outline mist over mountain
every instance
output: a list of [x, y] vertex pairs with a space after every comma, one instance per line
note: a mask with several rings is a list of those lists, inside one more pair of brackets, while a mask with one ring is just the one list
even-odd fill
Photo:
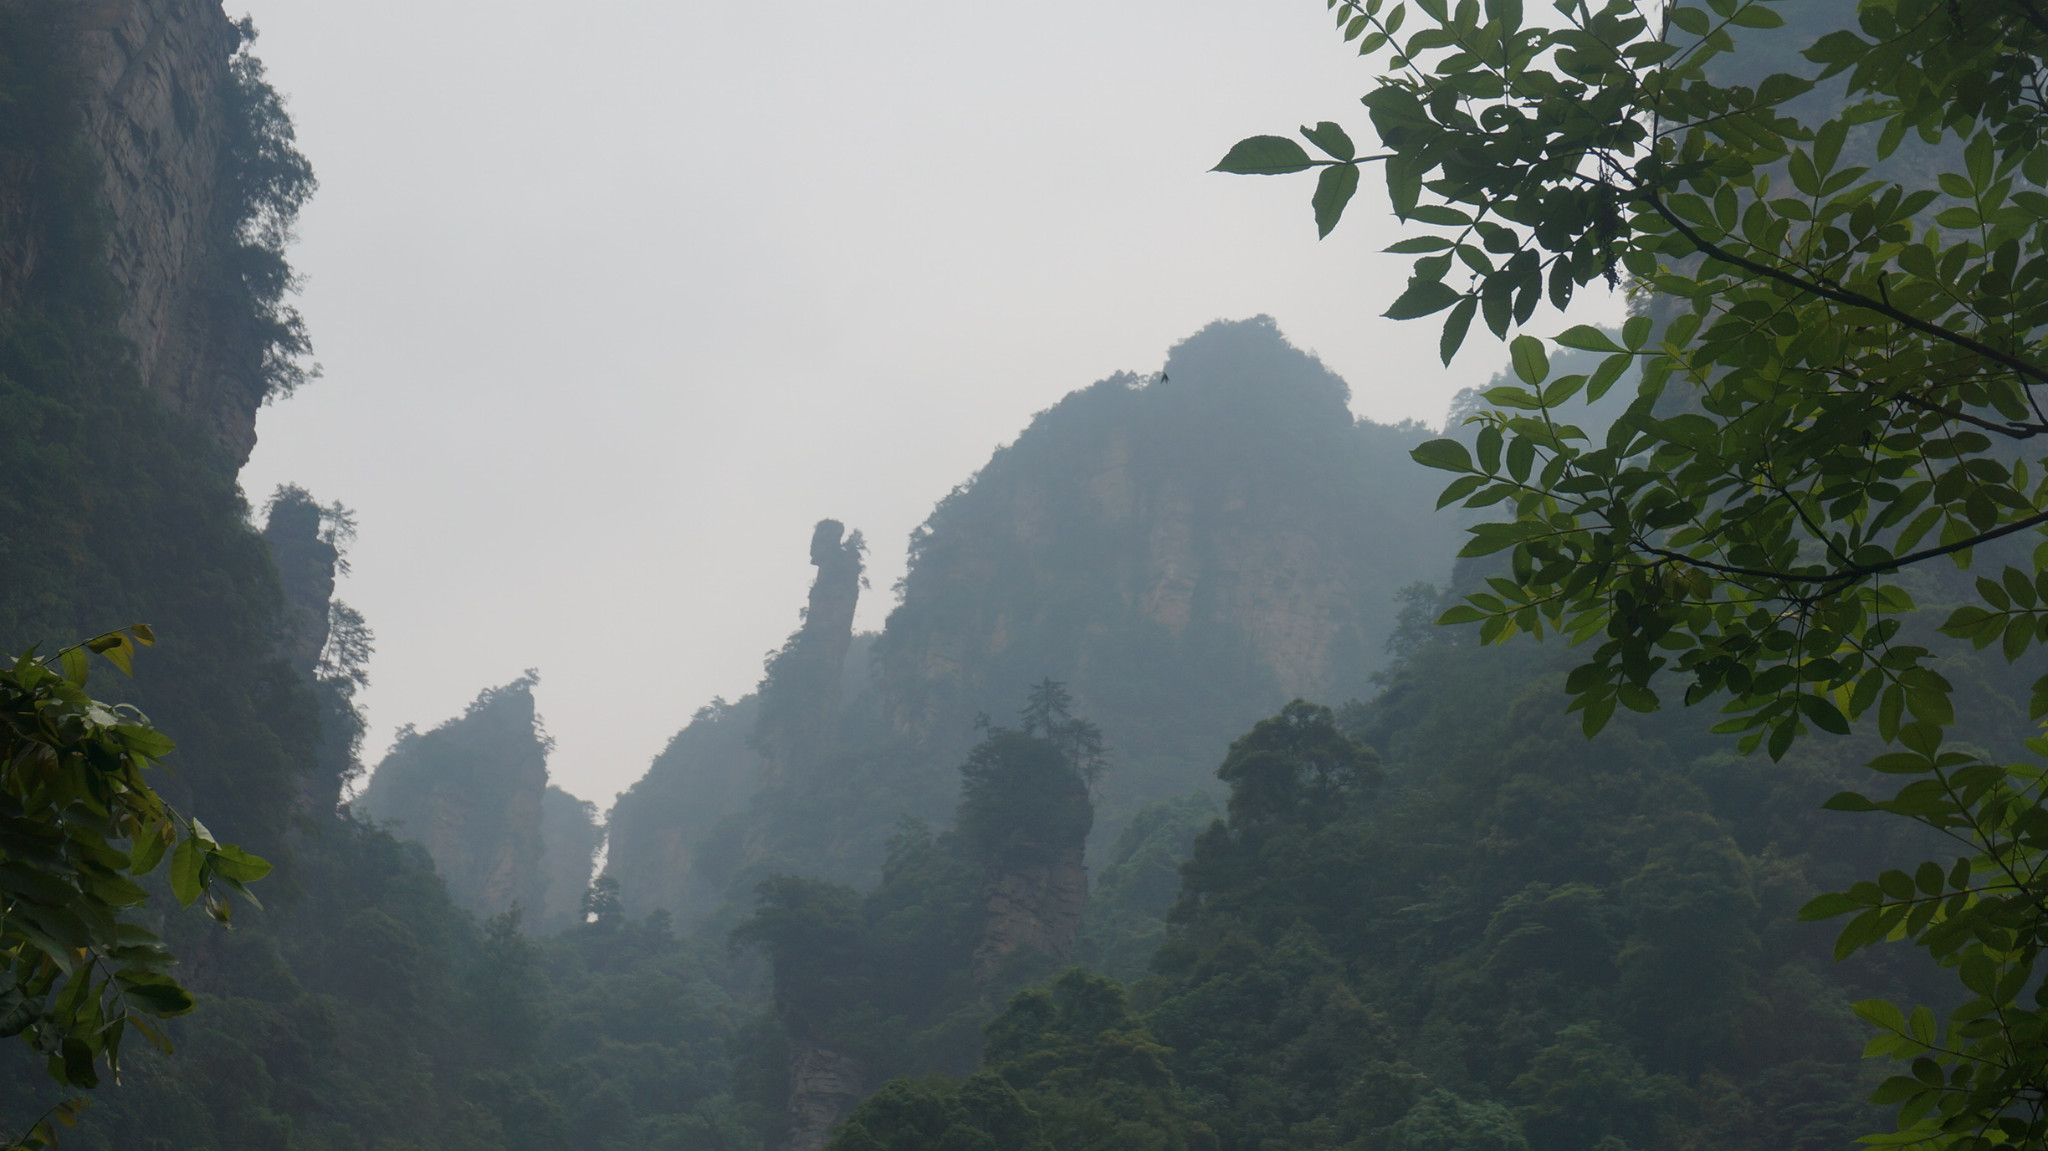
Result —
[[[146, 912], [199, 1005], [166, 1025], [171, 1054], [136, 1041], [61, 1146], [289, 1151], [882, 1151], [1144, 1147], [1175, 1151], [1814, 1151], [1845, 1146], [1872, 1122], [1856, 1000], [1940, 998], [1930, 973], [1885, 952], [1842, 963], [1797, 908], [1927, 844], [1909, 830], [1819, 807], [1853, 778], [1869, 737], [1749, 759], [1684, 708], [1623, 715], [1596, 745], [1560, 707], [1571, 653], [1556, 644], [1491, 647], [1433, 621], [1496, 562], [1453, 559], [1465, 534], [1409, 451], [1436, 431], [1354, 418], [1346, 383], [1264, 317], [1215, 321], [1173, 346], [1156, 374], [1118, 374], [1068, 393], [936, 501], [895, 588], [869, 586], [875, 540], [833, 517], [785, 543], [791, 570], [813, 569], [811, 592], [751, 694], [705, 702], [607, 813], [553, 781], [534, 673], [479, 690], [470, 706], [364, 765], [358, 692], [376, 672], [374, 624], [335, 595], [361, 524], [336, 493], [283, 486], [255, 508], [235, 483], [262, 403], [307, 382], [285, 245], [313, 175], [250, 40], [211, 0], [0, 1], [0, 653], [46, 652], [133, 619], [157, 629], [132, 678], [90, 681], [176, 738], [160, 784], [171, 800], [278, 865], [219, 930], [151, 878]], [[1943, 650], [1976, 730], [2003, 747], [2028, 734], [2017, 672], [1953, 643]], [[64, 1095], [14, 1028], [0, 1060], [0, 1134], [11, 1138]], [[861, 600], [892, 597], [880, 631], [855, 631]]]

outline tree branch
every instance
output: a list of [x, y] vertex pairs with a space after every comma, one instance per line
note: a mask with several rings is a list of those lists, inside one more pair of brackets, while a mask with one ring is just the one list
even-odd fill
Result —
[[2030, 516], [1951, 544], [1925, 549], [1878, 564], [1847, 566], [1825, 574], [1806, 575], [1722, 564], [1669, 549], [1641, 544], [1640, 549], [1644, 553], [1725, 574], [1786, 582], [1824, 584], [1852, 581], [1867, 576], [1889, 572], [1927, 560], [1959, 552], [2048, 522], [2048, 510]]
[[1661, 217], [1705, 255], [1797, 289], [1842, 304], [1875, 312], [1922, 333], [1963, 348], [2007, 367], [2036, 382], [2048, 383], [2048, 370], [1996, 349], [1964, 334], [1947, 329], [1896, 308], [1887, 302], [1845, 289], [1807, 281], [1766, 264], [1737, 255], [1705, 239], [1671, 211], [1654, 192], [1637, 185], [1635, 190]]
[[2037, 435], [2048, 434], [2048, 423], [2023, 424], [2019, 423], [1999, 423], [1971, 415], [1958, 409], [1950, 408], [1907, 392], [1903, 392], [1894, 398], [1908, 405], [2017, 440], [2029, 439]]

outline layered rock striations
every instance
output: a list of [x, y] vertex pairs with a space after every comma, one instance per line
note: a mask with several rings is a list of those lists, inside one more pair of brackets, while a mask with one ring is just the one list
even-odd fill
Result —
[[[294, 147], [290, 123], [254, 60], [242, 51], [254, 32], [227, 19], [218, 0], [0, 0], [0, 7], [44, 38], [38, 49], [68, 57], [51, 71], [50, 82], [64, 85], [78, 113], [76, 130], [90, 163], [98, 167], [104, 258], [118, 298], [114, 325], [130, 344], [132, 366], [144, 389], [202, 429], [238, 468], [254, 446], [256, 412], [268, 397], [302, 378], [294, 360], [307, 349], [296, 313], [281, 302], [294, 280], [282, 252], [297, 210], [314, 187], [311, 169]], [[0, 158], [0, 308], [15, 298], [63, 239], [49, 233], [33, 192], [38, 173]]]
[[548, 783], [546, 760], [550, 745], [539, 729], [532, 693], [536, 678], [531, 672], [511, 683], [482, 692], [463, 714], [426, 733], [405, 731], [375, 771], [354, 807], [373, 819], [390, 824], [396, 837], [424, 845], [456, 902], [481, 914], [500, 914], [518, 905], [530, 916], [546, 905], [543, 816]]

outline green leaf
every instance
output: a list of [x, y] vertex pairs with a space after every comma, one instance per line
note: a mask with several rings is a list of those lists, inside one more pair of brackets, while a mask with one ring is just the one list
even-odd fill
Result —
[[1355, 149], [1352, 141], [1339, 124], [1323, 120], [1313, 128], [1305, 127], [1301, 128], [1302, 135], [1335, 159], [1347, 163], [1355, 159]]
[[83, 647], [72, 647], [63, 650], [59, 656], [64, 678], [75, 686], [84, 687], [89, 680], [89, 657]]
[[1627, 350], [1615, 341], [1609, 333], [1597, 327], [1581, 324], [1568, 329], [1558, 335], [1554, 342], [1561, 346], [1580, 350], [1604, 353], [1621, 353]]
[[204, 862], [204, 850], [194, 837], [188, 836], [181, 839], [173, 853], [170, 877], [174, 897], [184, 906], [190, 906], [203, 893], [202, 870]]
[[1868, 904], [1843, 893], [1829, 893], [1817, 897], [1805, 904], [1798, 913], [1800, 921], [1815, 921], [1862, 910]]
[[136, 648], [125, 633], [116, 632], [93, 642], [89, 645], [93, 651], [106, 659], [125, 675], [132, 675], [132, 657]]
[[15, 986], [0, 986], [0, 1038], [11, 1038], [25, 1029], [40, 1016], [39, 1004], [24, 994]]
[[167, 1017], [185, 1014], [193, 1010], [196, 1002], [191, 994], [168, 976], [154, 973], [124, 973], [118, 977], [126, 996], [144, 1010], [156, 1015]]
[[1851, 726], [1830, 698], [1822, 695], [1802, 693], [1798, 697], [1800, 710], [1805, 717], [1823, 730], [1832, 734], [1847, 735]]
[[1644, 347], [1652, 331], [1653, 321], [1649, 316], [1636, 316], [1629, 319], [1623, 324], [1623, 342], [1630, 351], [1639, 351]]
[[1488, 481], [1486, 476], [1476, 474], [1463, 476], [1455, 480], [1440, 493], [1435, 506], [1440, 509], [1463, 499]]
[[1359, 170], [1356, 164], [1344, 163], [1324, 168], [1318, 180], [1312, 204], [1320, 238], [1325, 238], [1336, 226], [1359, 184]]
[[1709, 32], [1710, 25], [1707, 14], [1695, 8], [1675, 7], [1668, 11], [1669, 21], [1683, 31], [1697, 37], [1705, 36]]
[[1424, 466], [1446, 471], [1469, 472], [1474, 470], [1472, 459], [1466, 446], [1456, 440], [1441, 438], [1428, 441], [1411, 450], [1411, 458]]
[[1541, 384], [1548, 375], [1549, 367], [1548, 355], [1541, 340], [1531, 336], [1521, 335], [1512, 340], [1510, 347], [1512, 366], [1518, 378], [1532, 386]]
[[98, 1086], [99, 1082], [94, 1055], [91, 1048], [79, 1038], [66, 1035], [61, 1042], [61, 1064], [63, 1081], [70, 1085], [90, 1089]]
[[1477, 310], [1479, 299], [1468, 295], [1459, 300], [1446, 318], [1440, 336], [1440, 359], [1445, 366], [1449, 365], [1462, 344]]
[[1411, 278], [1406, 289], [1382, 315], [1387, 319], [1404, 320], [1432, 314], [1451, 306], [1459, 300], [1461, 294], [1438, 279]]
[[1248, 138], [1237, 143], [1212, 170], [1236, 174], [1282, 174], [1302, 171], [1313, 165], [1306, 151], [1292, 139], [1279, 136], [1263, 135]]
[[253, 882], [261, 879], [272, 871], [273, 865], [266, 860], [245, 851], [233, 845], [223, 845], [211, 852], [214, 871], [225, 878], [241, 883]]

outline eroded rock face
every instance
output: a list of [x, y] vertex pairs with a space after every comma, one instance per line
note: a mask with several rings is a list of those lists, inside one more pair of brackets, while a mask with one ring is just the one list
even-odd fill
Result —
[[378, 767], [355, 806], [373, 818], [391, 823], [396, 837], [425, 845], [455, 901], [483, 915], [503, 913], [517, 903], [531, 916], [545, 906], [543, 808], [548, 785], [546, 762], [548, 746], [538, 730], [532, 692], [535, 678], [531, 673], [509, 684], [482, 692], [463, 715], [424, 734], [406, 731]]
[[986, 984], [997, 977], [1014, 954], [1025, 950], [1059, 965], [1072, 959], [1088, 889], [1082, 842], [1077, 841], [1056, 859], [1022, 862], [993, 875], [984, 892], [984, 930], [972, 961], [977, 981]]
[[[0, 0], [15, 34], [33, 38], [37, 62], [51, 68], [34, 82], [63, 91], [76, 123], [35, 122], [42, 132], [74, 132], [100, 177], [96, 222], [103, 226], [105, 264], [119, 297], [114, 325], [132, 346], [135, 377], [167, 408], [184, 416], [223, 448], [222, 463], [239, 469], [255, 443], [256, 412], [272, 390], [302, 378], [290, 361], [305, 348], [295, 315], [279, 302], [291, 279], [281, 251], [292, 217], [312, 186], [311, 171], [291, 145], [291, 129], [252, 60], [237, 57], [245, 38], [216, 0]], [[67, 187], [61, 209], [48, 202], [47, 181], [33, 150], [0, 156], [0, 307], [9, 306], [45, 265], [76, 261], [76, 192]]]
[[864, 1069], [855, 1059], [815, 1043], [798, 1042], [792, 1054], [790, 1068], [791, 1089], [787, 1107], [788, 1123], [783, 1145], [786, 1151], [817, 1151], [826, 1144], [833, 1129], [846, 1119], [870, 1090]]
[[230, 138], [224, 107], [231, 83], [228, 62], [243, 41], [217, 0], [79, 0], [55, 6], [75, 22], [86, 135], [104, 170], [109, 265], [125, 296], [118, 327], [134, 344], [141, 382], [172, 408], [203, 426], [241, 465], [255, 444], [255, 418], [267, 388], [260, 373], [234, 361], [208, 285], [222, 275], [224, 214], [236, 211], [222, 177]]

